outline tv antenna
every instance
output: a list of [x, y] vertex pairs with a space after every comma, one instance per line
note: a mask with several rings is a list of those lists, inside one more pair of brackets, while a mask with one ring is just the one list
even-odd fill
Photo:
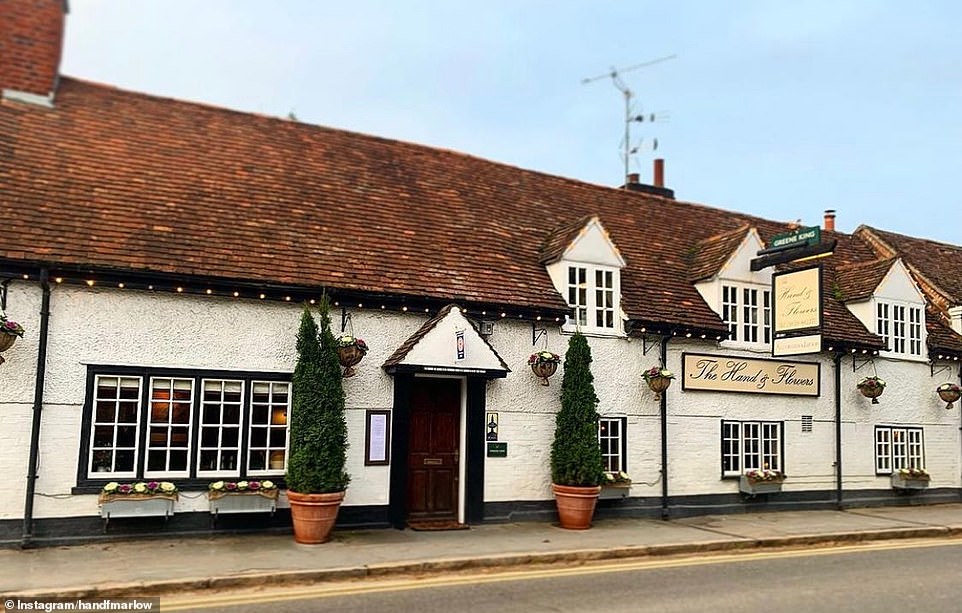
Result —
[[[630, 137], [630, 127], [632, 122], [642, 122], [647, 121], [652, 122], [664, 118], [664, 114], [660, 115], [656, 113], [644, 114], [634, 114], [631, 102], [634, 94], [621, 77], [624, 73], [674, 59], [677, 55], [673, 54], [619, 69], [612, 67], [609, 72], [599, 75], [582, 79], [582, 84], [588, 84], [600, 80], [610, 78], [613, 85], [623, 94], [625, 111], [624, 118], [624, 135], [622, 156], [624, 164], [624, 176], [627, 184], [630, 156], [639, 150], [640, 144], [633, 146]], [[657, 149], [657, 139], [653, 139], [653, 149]]]

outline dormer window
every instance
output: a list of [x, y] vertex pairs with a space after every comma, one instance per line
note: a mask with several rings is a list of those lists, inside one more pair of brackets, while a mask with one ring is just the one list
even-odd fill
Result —
[[555, 288], [568, 304], [570, 311], [562, 328], [566, 332], [579, 331], [590, 334], [610, 336], [623, 336], [625, 332], [622, 323], [625, 318], [621, 310], [621, 272], [626, 263], [597, 217], [581, 218], [570, 225], [559, 227], [548, 236], [543, 246], [541, 261], [545, 266]]
[[923, 324], [922, 307], [890, 301], [879, 300], [876, 304], [876, 334], [882, 337], [888, 347], [891, 354], [917, 357], [922, 355], [922, 330]]
[[572, 310], [569, 319], [569, 324], [582, 328], [595, 328], [605, 330], [615, 330], [616, 279], [618, 270], [598, 267], [569, 265], [568, 274], [567, 301]]
[[729, 331], [728, 339], [735, 342], [765, 345], [770, 345], [772, 332], [771, 317], [771, 291], [768, 287], [726, 283], [722, 287], [721, 315]]

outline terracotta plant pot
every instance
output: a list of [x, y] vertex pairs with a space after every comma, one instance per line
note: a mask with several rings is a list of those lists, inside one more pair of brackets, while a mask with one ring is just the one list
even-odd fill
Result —
[[342, 377], [351, 377], [357, 373], [353, 367], [359, 363], [366, 353], [354, 344], [350, 346], [340, 347], [337, 350], [339, 362], [345, 369]]
[[594, 510], [602, 486], [577, 487], [552, 484], [552, 489], [555, 496], [559, 515], [560, 526], [565, 529], [582, 530], [590, 528]]
[[537, 362], [530, 365], [532, 371], [537, 377], [541, 379], [541, 383], [544, 387], [549, 385], [548, 378], [555, 374], [559, 364], [555, 362]]
[[288, 499], [290, 503], [292, 522], [295, 542], [303, 544], [320, 544], [328, 541], [337, 516], [338, 511], [346, 492], [340, 492], [320, 494], [304, 494], [288, 491]]

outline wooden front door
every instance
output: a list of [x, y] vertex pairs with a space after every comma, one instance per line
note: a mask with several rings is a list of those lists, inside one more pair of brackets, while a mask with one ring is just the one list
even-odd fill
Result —
[[411, 394], [407, 488], [407, 512], [409, 521], [458, 521], [459, 464], [461, 381], [456, 379], [418, 379], [414, 380]]

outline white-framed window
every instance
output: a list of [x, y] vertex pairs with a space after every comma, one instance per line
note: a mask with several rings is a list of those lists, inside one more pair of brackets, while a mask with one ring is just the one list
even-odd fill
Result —
[[771, 302], [771, 289], [766, 287], [727, 283], [722, 285], [721, 315], [728, 329], [728, 340], [757, 345], [767, 345], [771, 344], [772, 325]]
[[571, 309], [567, 325], [590, 331], [611, 332], [619, 332], [616, 325], [618, 321], [617, 315], [620, 290], [618, 268], [571, 264], [567, 268], [566, 298]]
[[783, 471], [782, 429], [784, 425], [780, 422], [736, 421], [721, 421], [721, 456], [723, 476], [739, 476], [749, 470], [766, 468], [773, 470]]
[[192, 379], [162, 377], [150, 379], [150, 409], [148, 415], [147, 461], [144, 473], [144, 477], [186, 477], [189, 473], [188, 461], [190, 450], [190, 436], [191, 432], [194, 384]]
[[600, 417], [598, 424], [598, 436], [605, 472], [617, 472], [622, 471], [627, 472], [626, 454], [627, 450], [626, 425], [627, 417]]
[[87, 465], [88, 473], [120, 478], [135, 476], [138, 468], [137, 459], [137, 447], [140, 429], [141, 403], [141, 379], [137, 377], [107, 376], [97, 375], [94, 380], [93, 399], [93, 411], [90, 435], [90, 447], [91, 451]]
[[285, 375], [245, 374], [209, 371], [184, 371], [174, 369], [96, 366], [90, 367], [88, 399], [84, 406], [83, 427], [87, 434], [82, 445], [78, 485], [86, 486], [97, 480], [246, 478], [251, 477], [282, 477], [286, 468], [288, 449], [287, 418], [291, 404], [291, 384]]
[[286, 469], [288, 437], [287, 419], [290, 409], [290, 386], [287, 382], [255, 381], [252, 385], [251, 410], [248, 468], [251, 474], [265, 474], [270, 471], [282, 470]]
[[885, 426], [877, 426], [875, 430], [875, 446], [876, 474], [888, 474], [903, 468], [925, 468], [924, 459], [923, 429]]
[[239, 475], [244, 382], [240, 380], [212, 379], [203, 379], [201, 401], [197, 472], [198, 476], [212, 476], [235, 477]]
[[876, 334], [882, 337], [889, 349], [890, 354], [919, 357], [922, 355], [922, 339], [924, 324], [922, 306], [879, 300], [876, 304]]

